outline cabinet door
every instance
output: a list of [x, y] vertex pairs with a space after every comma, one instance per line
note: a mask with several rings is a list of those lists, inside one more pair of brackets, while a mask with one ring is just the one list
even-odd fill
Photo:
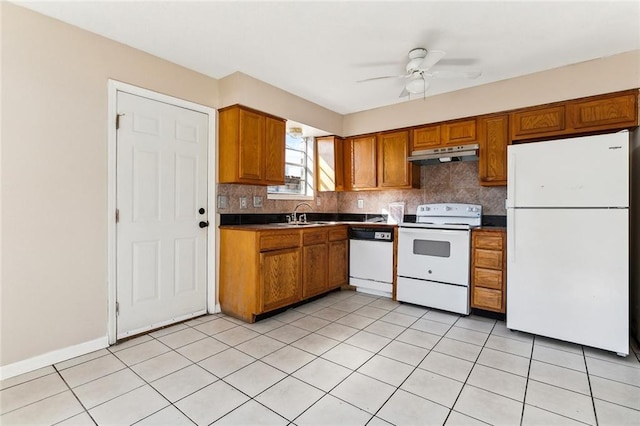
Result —
[[442, 124], [441, 136], [443, 145], [461, 145], [477, 142], [477, 124], [475, 119], [470, 120], [459, 121]]
[[266, 184], [273, 185], [283, 185], [285, 182], [285, 122], [271, 117], [265, 117], [265, 146], [264, 157], [265, 165], [264, 180]]
[[344, 182], [343, 139], [334, 136], [316, 137], [316, 189], [321, 192], [328, 191], [342, 191], [344, 188]]
[[341, 240], [339, 241], [330, 241], [328, 245], [329, 258], [328, 263], [328, 284], [329, 288], [334, 288], [346, 284], [348, 280], [348, 240]]
[[479, 181], [481, 186], [495, 186], [507, 184], [507, 145], [509, 144], [508, 133], [508, 122], [509, 120], [507, 115], [492, 117], [481, 120], [480, 125], [479, 150]]
[[268, 311], [294, 303], [300, 300], [301, 296], [300, 275], [300, 248], [285, 249], [260, 253], [261, 275], [262, 303], [262, 312]]
[[307, 298], [323, 292], [327, 289], [327, 278], [328, 262], [327, 243], [323, 243], [303, 247], [303, 298]]
[[636, 104], [637, 94], [627, 94], [619, 96], [607, 98], [587, 101], [575, 102], [569, 104], [569, 113], [572, 123], [572, 127], [581, 131], [586, 130], [600, 130], [614, 128], [632, 127], [638, 125], [638, 112]]
[[412, 130], [412, 150], [423, 150], [435, 148], [441, 145], [441, 125], [431, 125], [417, 128]]
[[264, 173], [263, 168], [265, 117], [260, 114], [242, 109], [239, 110], [239, 180], [259, 181], [263, 180]]
[[378, 186], [388, 188], [390, 187], [395, 188], [409, 187], [411, 183], [411, 173], [410, 164], [407, 160], [409, 153], [409, 136], [408, 131], [401, 131], [399, 132], [388, 132], [378, 135], [377, 146], [378, 144]]
[[377, 163], [376, 140], [376, 136], [365, 136], [350, 139], [349, 143], [350, 151], [350, 174], [351, 180], [350, 185], [351, 189], [372, 189], [377, 187]]
[[344, 161], [344, 146], [345, 142], [343, 138], [338, 138], [336, 137], [334, 142], [335, 144], [335, 191], [343, 191], [345, 188], [345, 175], [344, 170], [345, 166]]
[[538, 137], [550, 136], [556, 134], [560, 134], [565, 131], [566, 127], [565, 120], [565, 106], [560, 106], [530, 109], [523, 111], [512, 113], [510, 117], [511, 135], [512, 140], [529, 139], [534, 139]]

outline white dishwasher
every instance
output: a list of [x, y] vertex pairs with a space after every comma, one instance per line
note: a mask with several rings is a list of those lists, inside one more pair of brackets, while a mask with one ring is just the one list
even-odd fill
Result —
[[393, 281], [393, 253], [394, 227], [381, 227], [351, 226], [349, 233], [350, 244], [349, 253], [350, 265], [349, 284], [356, 287], [356, 291], [379, 296], [392, 297]]

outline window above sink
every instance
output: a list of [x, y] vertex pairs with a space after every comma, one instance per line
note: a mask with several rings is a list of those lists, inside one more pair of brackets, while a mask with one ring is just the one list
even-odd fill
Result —
[[285, 184], [276, 186], [268, 186], [267, 192], [268, 199], [309, 200], [313, 200], [315, 194], [314, 163], [314, 137], [326, 134], [326, 132], [304, 125], [291, 121], [287, 121], [287, 127], [285, 149]]

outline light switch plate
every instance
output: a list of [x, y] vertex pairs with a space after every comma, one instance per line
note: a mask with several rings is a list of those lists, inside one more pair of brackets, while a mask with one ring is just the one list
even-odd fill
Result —
[[358, 199], [357, 202], [357, 207], [360, 209], [364, 208], [364, 200], [362, 199]]
[[218, 209], [227, 209], [228, 207], [228, 199], [226, 195], [218, 195]]
[[247, 209], [248, 207], [247, 197], [246, 196], [243, 196], [239, 197], [239, 205], [240, 209]]
[[263, 197], [261, 196], [253, 196], [253, 205], [255, 208], [259, 208], [263, 207]]

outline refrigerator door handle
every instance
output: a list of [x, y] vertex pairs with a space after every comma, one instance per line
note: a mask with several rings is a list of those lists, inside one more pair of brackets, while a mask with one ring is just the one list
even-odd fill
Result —
[[516, 168], [516, 155], [512, 151], [508, 149], [507, 174], [507, 191], [506, 208], [514, 207], [516, 188], [515, 172]]
[[516, 230], [515, 221], [515, 209], [509, 207], [507, 210], [507, 263], [516, 263], [516, 256], [515, 243], [516, 235], [515, 228]]

